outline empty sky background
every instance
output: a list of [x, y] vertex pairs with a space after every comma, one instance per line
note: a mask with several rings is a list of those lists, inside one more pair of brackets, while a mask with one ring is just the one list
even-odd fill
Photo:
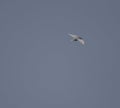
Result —
[[[0, 3], [0, 108], [119, 108], [120, 106], [120, 56], [120, 8], [120, 4], [119, 0], [1, 0]], [[80, 35], [84, 38], [86, 44], [84, 47], [77, 42], [70, 42], [70, 36], [66, 35], [69, 33]]]

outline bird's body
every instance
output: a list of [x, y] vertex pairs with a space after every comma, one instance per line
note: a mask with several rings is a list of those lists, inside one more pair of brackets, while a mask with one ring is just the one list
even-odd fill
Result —
[[73, 38], [72, 41], [79, 41], [83, 46], [85, 43], [82, 37], [75, 35], [71, 34], [67, 34]]

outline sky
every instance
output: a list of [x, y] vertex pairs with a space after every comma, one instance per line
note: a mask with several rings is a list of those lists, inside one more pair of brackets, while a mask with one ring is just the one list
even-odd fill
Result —
[[[119, 108], [120, 106], [120, 88], [119, 84], [120, 80], [120, 57], [119, 59], [120, 51], [119, 47], [120, 45], [120, 14], [119, 12], [120, 8], [118, 0], [50, 0], [1, 0], [0, 3], [0, 72], [0, 108]], [[86, 44], [83, 46], [77, 42], [70, 42], [71, 39], [68, 33], [79, 35], [84, 39]]]

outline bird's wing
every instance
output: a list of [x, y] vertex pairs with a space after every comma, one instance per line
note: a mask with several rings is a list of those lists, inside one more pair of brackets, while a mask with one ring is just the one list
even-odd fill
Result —
[[67, 34], [73, 38], [78, 38], [78, 36], [71, 34]]
[[83, 39], [78, 39], [78, 40], [83, 46], [85, 43]]

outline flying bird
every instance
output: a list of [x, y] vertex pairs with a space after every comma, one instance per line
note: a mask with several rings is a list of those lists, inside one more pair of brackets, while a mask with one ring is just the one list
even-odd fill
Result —
[[83, 46], [85, 43], [82, 37], [75, 35], [71, 34], [67, 34], [73, 38], [71, 41], [79, 41]]

